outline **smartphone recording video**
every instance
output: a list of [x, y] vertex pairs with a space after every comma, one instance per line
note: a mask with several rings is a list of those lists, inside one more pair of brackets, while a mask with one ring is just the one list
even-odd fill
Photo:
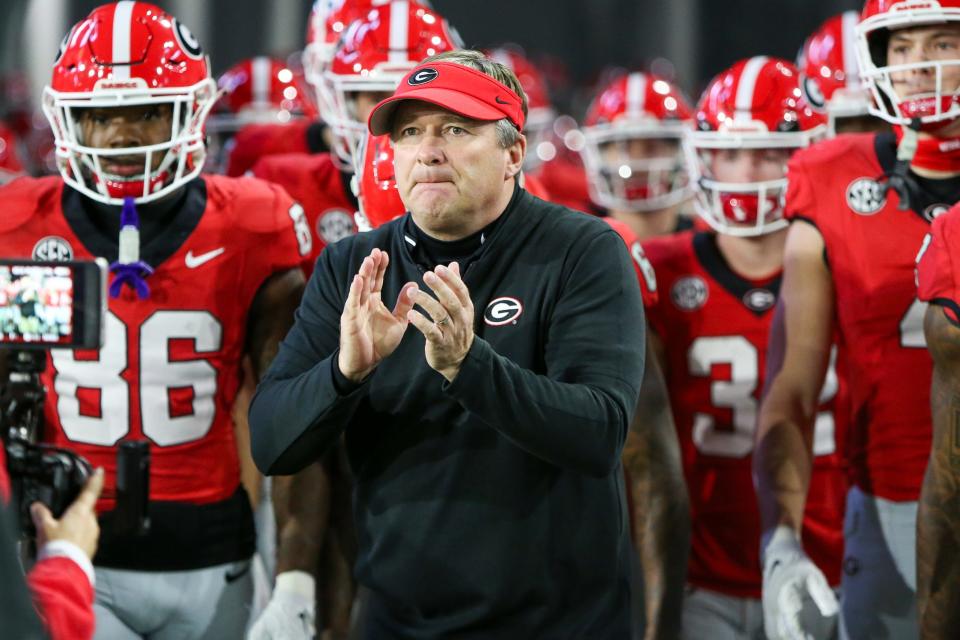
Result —
[[102, 260], [92, 261], [44, 262], [17, 260], [0, 260], [0, 344], [13, 348], [99, 348], [102, 344], [103, 317], [106, 309], [106, 262]]

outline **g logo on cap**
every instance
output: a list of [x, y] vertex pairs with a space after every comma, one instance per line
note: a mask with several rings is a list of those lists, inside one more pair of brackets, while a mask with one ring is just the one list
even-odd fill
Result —
[[408, 85], [415, 86], [425, 84], [434, 80], [438, 77], [439, 72], [432, 68], [423, 68], [408, 78]]

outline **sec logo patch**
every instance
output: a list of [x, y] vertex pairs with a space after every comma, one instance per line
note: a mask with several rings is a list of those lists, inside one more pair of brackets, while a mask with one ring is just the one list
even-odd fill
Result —
[[886, 201], [886, 188], [876, 180], [868, 178], [859, 178], [850, 183], [847, 189], [846, 197], [848, 205], [854, 212], [863, 215], [873, 215], [882, 209]]
[[353, 216], [345, 210], [341, 209], [330, 209], [321, 214], [316, 223], [317, 236], [327, 245], [332, 244], [355, 233], [355, 229]]
[[686, 311], [694, 311], [702, 307], [706, 303], [708, 296], [708, 291], [707, 286], [704, 280], [698, 276], [688, 276], [677, 280], [671, 289], [671, 301], [680, 309]]
[[73, 259], [73, 251], [71, 246], [68, 241], [58, 236], [47, 236], [37, 242], [32, 251], [32, 257], [34, 260], [47, 261], [69, 261]]

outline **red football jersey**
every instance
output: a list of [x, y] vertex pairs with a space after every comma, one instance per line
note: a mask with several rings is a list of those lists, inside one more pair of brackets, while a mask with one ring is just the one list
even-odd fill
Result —
[[954, 206], [946, 214], [936, 218], [931, 226], [930, 235], [925, 239], [917, 259], [917, 274], [918, 296], [920, 300], [941, 305], [949, 318], [956, 324], [960, 324], [960, 272], [955, 265], [955, 261], [960, 255], [960, 206]]
[[350, 188], [350, 176], [340, 171], [335, 165], [329, 153], [317, 154], [282, 154], [265, 157], [254, 166], [253, 175], [281, 186], [298, 202], [303, 206], [307, 220], [313, 232], [313, 248], [308, 275], [312, 272], [313, 264], [325, 246], [357, 232], [354, 214], [359, 208]]
[[[692, 533], [688, 579], [691, 584], [738, 597], [760, 598], [762, 580], [759, 553], [761, 527], [752, 478], [751, 462], [770, 325], [781, 277], [759, 282], [743, 279], [732, 271], [717, 248], [714, 234], [689, 231], [649, 240], [643, 244], [662, 290], [658, 303], [648, 309], [649, 324], [663, 342], [666, 356], [665, 373], [680, 444], [691, 505]], [[836, 436], [842, 431], [842, 411], [834, 411], [842, 389], [832, 368], [821, 397], [823, 404], [816, 424], [814, 470], [803, 530], [804, 546], [832, 584], [839, 584], [842, 555], [842, 527], [844, 498], [847, 486]]]
[[[929, 229], [929, 221], [915, 211], [898, 209], [899, 198], [893, 190], [886, 191], [876, 180], [892, 162], [893, 147], [874, 134], [843, 135], [795, 153], [790, 163], [786, 210], [788, 217], [804, 219], [817, 226], [824, 240], [835, 291], [835, 312], [841, 357], [848, 365], [851, 399], [851, 422], [849, 434], [849, 461], [852, 481], [867, 493], [897, 501], [917, 501], [930, 450], [931, 422], [929, 394], [932, 366], [923, 335], [923, 319], [927, 303], [918, 300], [914, 273], [916, 256]], [[930, 217], [945, 207], [941, 205], [925, 208]]]
[[240, 176], [251, 170], [261, 158], [272, 155], [294, 153], [310, 154], [307, 131], [314, 122], [308, 119], [295, 119], [285, 124], [253, 124], [243, 127], [231, 141], [226, 166], [226, 175], [233, 177]]
[[[151, 295], [142, 301], [126, 286], [118, 299], [108, 299], [103, 348], [95, 351], [59, 349], [51, 351], [43, 381], [47, 389], [44, 440], [75, 451], [106, 471], [105, 491], [98, 507], [102, 511], [113, 507], [117, 443], [126, 439], [147, 439], [151, 445], [150, 499], [203, 504], [227, 499], [238, 489], [239, 473], [231, 412], [245, 345], [248, 314], [258, 289], [271, 274], [300, 266], [309, 249], [310, 237], [300, 208], [281, 189], [258, 180], [205, 176], [189, 184], [185, 202], [163, 234], [142, 245], [142, 257], [156, 269], [147, 279]], [[6, 213], [0, 223], [0, 255], [36, 259], [92, 259], [109, 241], [80, 209], [79, 195], [65, 187], [59, 176], [39, 179], [20, 178], [0, 190]], [[154, 263], [150, 257], [158, 249], [165, 258]]]
[[649, 261], [639, 240], [627, 223], [608, 217], [601, 218], [610, 225], [621, 237], [625, 243], [633, 261], [640, 285], [644, 307], [648, 308], [655, 304], [658, 299], [657, 282], [654, 268]]

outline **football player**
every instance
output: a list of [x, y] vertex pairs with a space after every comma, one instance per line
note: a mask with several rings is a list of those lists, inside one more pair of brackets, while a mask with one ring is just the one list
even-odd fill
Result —
[[797, 65], [801, 73], [801, 88], [808, 103], [814, 110], [826, 114], [828, 125], [828, 138], [840, 133], [880, 131], [886, 129], [887, 125], [882, 119], [872, 116], [869, 111], [872, 98], [869, 90], [862, 80], [856, 54], [856, 27], [859, 21], [859, 12], [847, 11], [828, 19], [805, 40], [797, 58]]
[[[44, 109], [54, 133], [60, 177], [18, 179], [0, 190], [5, 206], [0, 243], [2, 255], [51, 260], [105, 258], [113, 264], [103, 347], [97, 350], [52, 350], [46, 372], [45, 441], [75, 451], [106, 470], [106, 486], [99, 502], [101, 537], [95, 563], [97, 638], [166, 638], [241, 637], [247, 624], [252, 586], [250, 563], [254, 540], [250, 502], [240, 483], [238, 454], [230, 411], [237, 388], [241, 357], [250, 354], [256, 375], [265, 370], [290, 323], [304, 285], [301, 266], [311, 247], [301, 208], [278, 187], [256, 180], [199, 175], [205, 159], [203, 126], [217, 92], [204, 51], [186, 26], [159, 8], [144, 2], [123, 1], [98, 7], [68, 32], [57, 55], [50, 85], [44, 90]], [[114, 515], [117, 445], [128, 438], [151, 442], [149, 532], [125, 531]]]
[[[798, 72], [791, 62], [756, 56], [734, 65], [711, 81], [697, 106], [695, 128], [686, 133], [684, 146], [698, 214], [717, 232], [685, 232], [648, 241], [644, 246], [662, 290], [648, 317], [659, 344], [655, 352], [661, 354], [680, 440], [691, 506], [692, 538], [687, 594], [683, 607], [683, 636], [691, 638], [762, 638], [765, 628], [761, 603], [760, 526], [751, 477], [751, 455], [769, 328], [780, 285], [786, 224], [781, 206], [788, 158], [824, 133], [825, 121], [804, 103], [798, 85]], [[822, 389], [822, 415], [818, 440], [817, 504], [811, 504], [806, 515], [806, 532], [814, 556], [834, 583], [839, 582], [841, 512], [835, 505], [844, 485], [834, 438], [836, 383], [832, 381]], [[829, 593], [826, 580], [819, 587]]]
[[[867, 1], [857, 31], [857, 52], [862, 78], [875, 97], [870, 112], [894, 125], [891, 133], [841, 135], [798, 154], [792, 161], [785, 212], [793, 220], [787, 241], [783, 295], [786, 329], [783, 366], [773, 379], [760, 414], [755, 471], [765, 531], [772, 537], [791, 542], [796, 553], [778, 568], [785, 575], [804, 576], [793, 568], [806, 560], [799, 539], [798, 521], [807, 493], [813, 408], [828, 360], [834, 321], [839, 335], [840, 358], [848, 364], [852, 406], [848, 456], [853, 485], [847, 496], [840, 632], [847, 638], [917, 638], [915, 530], [918, 498], [931, 443], [930, 386], [932, 362], [925, 346], [922, 324], [927, 304], [917, 298], [913, 263], [932, 220], [960, 197], [960, 164], [958, 88], [960, 84], [960, 4], [951, 0], [915, 6], [881, 0]], [[788, 581], [794, 600], [807, 598], [806, 579]]]
[[691, 218], [680, 215], [681, 206], [690, 199], [691, 192], [681, 149], [682, 132], [692, 123], [692, 110], [684, 96], [674, 85], [652, 74], [633, 72], [616, 79], [600, 91], [589, 108], [583, 129], [585, 144], [581, 152], [588, 177], [592, 202], [610, 217], [626, 223], [641, 240], [692, 228]]
[[226, 163], [226, 175], [238, 176], [250, 171], [259, 159], [268, 155], [292, 153], [325, 153], [331, 150], [333, 142], [328, 125], [324, 117], [332, 109], [332, 100], [324, 82], [324, 74], [329, 67], [337, 44], [345, 29], [355, 20], [361, 18], [371, 6], [387, 4], [390, 0], [315, 0], [307, 21], [306, 44], [302, 54], [302, 63], [304, 79], [313, 92], [314, 103], [320, 111], [320, 119], [296, 119], [286, 123], [251, 123], [238, 132], [230, 149]]
[[[265, 145], [245, 144], [238, 153], [233, 153], [238, 133], [249, 127], [264, 125], [266, 130], [285, 129], [287, 135], [276, 138], [285, 141], [281, 152], [296, 151], [309, 152], [306, 134], [294, 132], [294, 127], [309, 127], [318, 117], [313, 95], [306, 88], [302, 77], [279, 60], [263, 56], [258, 56], [237, 63], [221, 75], [217, 83], [222, 93], [206, 123], [208, 156], [206, 170], [234, 176], [241, 175], [251, 167], [256, 158], [245, 158], [244, 153], [269, 153]], [[304, 145], [299, 148], [291, 146], [294, 141], [303, 141]]]
[[[585, 212], [591, 211], [586, 178], [582, 165], [575, 153], [571, 154], [565, 144], [559, 140], [555, 125], [558, 119], [557, 113], [550, 100], [549, 89], [545, 74], [528, 58], [519, 45], [506, 44], [487, 52], [491, 58], [511, 69], [517, 76], [528, 98], [528, 118], [525, 124], [524, 134], [527, 138], [529, 151], [524, 159], [523, 187], [538, 197]], [[566, 117], [568, 121], [575, 124], [572, 118]]]
[[946, 214], [936, 219], [918, 257], [918, 298], [929, 303], [924, 324], [924, 333], [934, 364], [932, 389], [933, 447], [922, 488], [918, 516], [917, 561], [918, 579], [917, 588], [921, 635], [925, 638], [949, 637], [960, 626], [960, 593], [960, 565], [956, 553], [956, 532], [960, 511], [956, 499], [960, 467], [957, 456], [960, 449], [960, 433], [957, 429], [957, 411], [960, 406], [960, 349], [960, 303], [958, 285], [960, 273], [954, 266], [955, 257], [960, 254], [960, 232], [957, 225], [960, 208], [954, 207]]

